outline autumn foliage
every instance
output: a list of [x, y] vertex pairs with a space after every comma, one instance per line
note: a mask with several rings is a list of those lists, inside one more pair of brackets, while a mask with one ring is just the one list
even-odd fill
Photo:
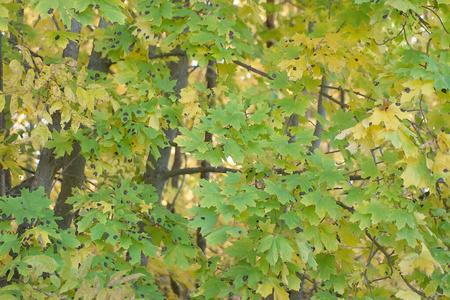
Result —
[[450, 228], [450, 101], [450, 5], [447, 0], [257, 1], [94, 0], [84, 1], [40, 0], [5, 0], [0, 3], [1, 56], [0, 89], [0, 299], [450, 299]]

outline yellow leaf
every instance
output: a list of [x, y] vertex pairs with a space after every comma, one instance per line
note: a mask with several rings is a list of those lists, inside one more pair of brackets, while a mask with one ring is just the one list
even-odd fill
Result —
[[37, 241], [44, 247], [49, 243], [51, 243], [49, 239], [48, 233], [44, 231], [40, 231], [37, 236]]
[[289, 295], [285, 290], [283, 287], [275, 285], [274, 288], [274, 300], [290, 300]]
[[433, 258], [429, 250], [423, 242], [421, 243], [422, 249], [422, 251], [418, 258], [415, 261], [415, 266], [420, 269], [418, 270], [425, 271], [426, 275], [429, 277], [431, 276], [435, 269], [439, 269], [442, 274], [444, 274], [444, 271], [442, 267], [437, 260]]
[[447, 134], [443, 132], [440, 132], [437, 138], [437, 143], [439, 147], [443, 153], [449, 154], [450, 146], [450, 134]]
[[141, 208], [141, 212], [144, 213], [148, 213], [150, 209], [151, 211], [152, 209], [152, 203], [148, 204], [144, 203], [146, 202], [144, 201], [143, 200], [140, 206]]
[[183, 105], [184, 103], [183, 115], [186, 117], [194, 117], [200, 114], [202, 114], [202, 110], [199, 104], [197, 92], [194, 87], [190, 86], [187, 87], [182, 89], [180, 93], [180, 101]]
[[22, 76], [24, 70], [23, 67], [20, 62], [16, 60], [12, 60], [9, 65], [9, 69], [11, 73], [9, 77], [10, 77], [10, 81], [5, 85], [9, 88], [7, 89], [14, 88], [16, 89]]
[[405, 300], [420, 300], [421, 298], [420, 296], [411, 290], [402, 290], [398, 292], [394, 295], [400, 299]]
[[262, 297], [266, 297], [272, 293], [273, 288], [273, 284], [269, 281], [264, 281], [258, 288], [256, 292], [260, 294]]
[[420, 188], [429, 188], [433, 186], [431, 182], [431, 176], [427, 167], [425, 157], [409, 157], [411, 158], [406, 158], [398, 162], [401, 163], [406, 163], [406, 167], [401, 176], [404, 181], [404, 187], [414, 186]]
[[399, 264], [400, 269], [403, 274], [409, 275], [413, 273], [416, 268], [425, 273], [429, 277], [431, 276], [435, 269], [439, 269], [441, 273], [444, 273], [442, 266], [433, 258], [430, 252], [424, 243], [421, 243], [422, 248], [422, 252], [420, 254], [412, 253], [405, 255]]
[[40, 150], [43, 145], [52, 137], [52, 135], [47, 126], [42, 123], [39, 123], [33, 130], [30, 138], [34, 149], [36, 150]]
[[2, 94], [0, 94], [0, 112], [3, 111], [3, 110], [5, 106], [5, 96], [2, 92]]
[[384, 123], [386, 129], [391, 130], [396, 130], [401, 124], [400, 120], [408, 118], [408, 114], [400, 110], [400, 108], [394, 105], [390, 105], [385, 109], [382, 107], [375, 107], [372, 116], [368, 117], [369, 124], [378, 125]]

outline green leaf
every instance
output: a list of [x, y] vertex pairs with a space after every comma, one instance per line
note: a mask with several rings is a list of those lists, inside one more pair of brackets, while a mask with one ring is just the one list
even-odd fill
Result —
[[419, 243], [416, 241], [423, 241], [423, 236], [415, 229], [414, 229], [406, 227], [398, 231], [396, 239], [396, 241], [405, 240], [406, 240], [409, 246], [414, 247]]
[[196, 215], [194, 219], [188, 224], [192, 228], [201, 228], [201, 232], [204, 236], [205, 235], [213, 231], [215, 226], [216, 225], [218, 220], [218, 216], [214, 209], [209, 208], [211, 209], [195, 206], [194, 205], [191, 209], [191, 213]]
[[59, 264], [52, 258], [46, 255], [33, 255], [35, 256], [25, 257], [23, 260], [24, 263], [33, 267], [34, 273], [35, 271], [37, 276], [43, 275], [41, 274], [45, 272], [48, 273], [53, 273], [59, 266]]
[[267, 179], [265, 182], [266, 186], [265, 191], [271, 195], [273, 195], [277, 196], [278, 201], [282, 204], [286, 204], [290, 202], [294, 202], [295, 200], [293, 196], [287, 191], [280, 187], [279, 184], [276, 184], [271, 181]]
[[394, 222], [397, 227], [399, 230], [403, 228], [407, 225], [411, 228], [413, 229], [417, 227], [416, 220], [414, 214], [405, 211], [401, 209], [390, 209], [386, 219], [388, 221]]
[[52, 136], [52, 140], [49, 140], [44, 146], [50, 149], [53, 149], [53, 153], [55, 153], [57, 157], [61, 157], [65, 155], [66, 153], [69, 154], [72, 152], [72, 142], [70, 141], [70, 137], [67, 136], [65, 131], [62, 130], [61, 133], [57, 131], [53, 131]]
[[313, 271], [312, 273], [324, 280], [328, 280], [330, 279], [332, 275], [336, 275], [337, 273], [337, 269], [335, 263], [335, 259], [333, 255], [322, 253], [320, 253], [316, 255], [316, 259], [318, 266], [317, 271]]

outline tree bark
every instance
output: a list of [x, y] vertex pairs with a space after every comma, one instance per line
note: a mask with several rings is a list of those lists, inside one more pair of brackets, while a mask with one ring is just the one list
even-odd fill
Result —
[[[161, 200], [163, 190], [167, 180], [166, 174], [168, 170], [168, 163], [170, 158], [171, 150], [170, 144], [176, 136], [178, 132], [177, 128], [178, 124], [169, 124], [168, 128], [164, 130], [165, 135], [168, 142], [167, 147], [163, 148], [159, 147], [160, 157], [156, 159], [150, 151], [147, 160], [146, 171], [144, 175], [144, 182], [147, 184], [152, 184], [155, 188], [160, 200]], [[179, 56], [179, 61], [172, 61], [168, 63], [168, 67], [170, 70], [170, 74], [171, 80], [175, 80], [176, 84], [174, 90], [175, 95], [179, 96], [181, 89], [187, 86], [189, 61], [187, 55]], [[180, 52], [180, 48], [176, 48], [173, 52]], [[169, 96], [169, 92], [168, 94], [165, 96]]]
[[[5, 196], [11, 188], [11, 178], [9, 169], [5, 169], [2, 162], [4, 158], [1, 158], [0, 165], [0, 196]], [[9, 129], [7, 127], [6, 122], [9, 117], [9, 114], [7, 114], [9, 103], [8, 98], [5, 94], [5, 105], [0, 114], [0, 134], [3, 134], [6, 138], [8, 134]], [[2, 63], [0, 63], [0, 90], [2, 93], [4, 89], [3, 84], [3, 67]], [[2, 41], [3, 35], [0, 34], [0, 62], [3, 61], [3, 56]]]

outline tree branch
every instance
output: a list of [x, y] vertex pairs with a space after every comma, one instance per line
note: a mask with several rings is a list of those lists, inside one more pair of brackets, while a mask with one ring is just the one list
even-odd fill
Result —
[[[395, 265], [390, 256], [384, 249], [376, 240], [377, 239], [373, 238], [367, 230], [366, 228], [365, 232], [366, 236], [371, 240], [384, 255], [388, 261], [389, 262], [389, 266], [391, 270], [391, 275], [393, 272], [393, 266]], [[401, 277], [407, 286], [414, 292], [422, 297], [427, 298], [425, 294], [414, 287], [409, 283], [407, 279], [403, 276], [401, 272], [399, 270], [399, 273]]]
[[188, 174], [202, 173], [207, 172], [215, 173], [219, 173], [234, 172], [232, 173], [240, 172], [240, 170], [218, 166], [220, 167], [204, 167], [186, 168], [167, 171], [163, 176], [166, 179], [170, 178], [170, 177]]
[[256, 69], [252, 67], [251, 66], [236, 60], [234, 60], [233, 63], [234, 63], [242, 67], [243, 67], [249, 71], [253, 72], [259, 75], [267, 78], [271, 80], [273, 80], [273, 79], [269, 74], [262, 71]]
[[149, 55], [149, 59], [164, 58], [164, 57], [179, 56], [186, 56], [186, 53], [184, 52], [172, 52], [168, 53], [163, 53], [157, 54], [150, 56]]
[[[379, 101], [376, 99], [371, 97], [360, 93], [355, 91], [352, 91], [348, 89], [344, 89], [341, 87], [325, 86], [327, 88], [337, 90], [341, 90], [339, 91], [343, 90], [347, 92], [351, 92], [357, 95], [373, 101]], [[341, 104], [340, 101], [339, 104]]]
[[349, 108], [349, 106], [341, 101], [339, 101], [335, 99], [329, 95], [321, 91], [319, 91], [319, 95], [320, 95], [339, 105], [343, 108]]

